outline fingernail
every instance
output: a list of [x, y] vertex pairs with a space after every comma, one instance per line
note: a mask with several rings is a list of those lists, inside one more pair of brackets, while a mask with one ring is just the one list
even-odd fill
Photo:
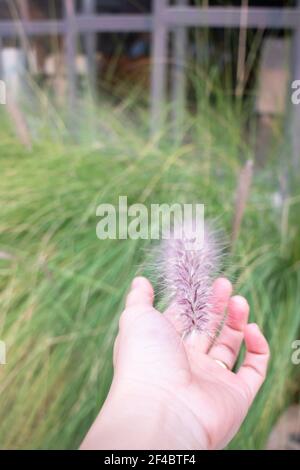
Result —
[[255, 323], [249, 323], [248, 326], [249, 326], [253, 329], [257, 329], [255, 330], [260, 331], [260, 327]]
[[140, 277], [135, 277], [132, 282], [131, 287], [133, 288], [137, 287], [142, 283], [140, 282], [144, 279]]

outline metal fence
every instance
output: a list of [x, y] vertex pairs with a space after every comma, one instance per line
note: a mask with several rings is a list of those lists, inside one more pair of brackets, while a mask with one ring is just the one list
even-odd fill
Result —
[[[153, 127], [157, 128], [162, 122], [164, 104], [166, 100], [166, 84], [168, 63], [173, 62], [172, 96], [183, 106], [185, 93], [185, 70], [186, 32], [188, 27], [230, 28], [240, 28], [241, 24], [246, 28], [269, 29], [287, 29], [293, 31], [293, 42], [292, 75], [295, 79], [300, 79], [300, 0], [297, 0], [297, 6], [293, 8], [272, 8], [266, 7], [248, 8], [246, 13], [241, 7], [204, 7], [188, 6], [188, 0], [175, 0], [175, 5], [170, 6], [170, 0], [153, 0], [153, 12], [149, 14], [108, 14], [96, 15], [95, 10], [96, 4], [95, 0], [83, 0], [83, 9], [81, 13], [76, 12], [75, 0], [64, 0], [64, 18], [55, 20], [42, 20], [30, 21], [26, 16], [17, 21], [0, 21], [0, 46], [2, 38], [18, 36], [21, 32], [28, 37], [58, 34], [65, 36], [65, 49], [68, 78], [70, 107], [73, 108], [76, 101], [77, 83], [75, 64], [77, 49], [77, 38], [79, 34], [83, 35], [85, 40], [90, 76], [93, 77], [95, 70], [94, 64], [96, 47], [95, 34], [109, 32], [152, 32], [151, 114]], [[293, 106], [292, 111], [292, 119], [289, 128], [295, 163], [300, 161], [300, 106]], [[167, 62], [169, 33], [173, 33], [174, 41], [173, 56]]]

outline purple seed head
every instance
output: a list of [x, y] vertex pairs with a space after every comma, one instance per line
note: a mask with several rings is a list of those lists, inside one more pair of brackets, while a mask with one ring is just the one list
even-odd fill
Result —
[[177, 314], [181, 324], [183, 334], [187, 334], [194, 330], [213, 334], [212, 328], [214, 316], [212, 305], [212, 283], [217, 274], [220, 263], [220, 256], [221, 252], [217, 237], [207, 224], [204, 228], [204, 233], [202, 243], [199, 243], [199, 239], [195, 236], [195, 229], [194, 222], [187, 222], [185, 221], [180, 231], [180, 237], [174, 233], [172, 237], [161, 244], [162, 277], [164, 281], [165, 293]]

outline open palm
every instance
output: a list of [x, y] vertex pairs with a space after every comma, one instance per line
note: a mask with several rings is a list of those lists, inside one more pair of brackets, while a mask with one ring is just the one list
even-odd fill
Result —
[[[231, 285], [228, 280], [221, 278], [214, 283], [214, 311], [221, 324], [227, 311], [225, 323], [220, 334], [214, 344], [205, 336], [195, 332], [183, 337], [175, 310], [171, 306], [163, 315], [153, 307], [154, 294], [151, 284], [144, 278], [136, 278], [128, 295], [125, 309], [120, 318], [120, 327], [114, 350], [114, 379], [107, 401], [84, 443], [82, 448], [95, 448], [194, 449], [210, 449], [223, 448], [232, 438], [239, 428], [265, 377], [269, 354], [268, 344], [256, 324], [247, 324], [249, 308], [245, 299], [239, 296], [231, 297]], [[237, 373], [231, 372], [236, 360], [243, 340], [247, 346], [244, 362]], [[102, 430], [111, 427], [111, 416], [119, 415], [118, 428], [125, 431], [116, 434], [110, 439], [110, 433]]]

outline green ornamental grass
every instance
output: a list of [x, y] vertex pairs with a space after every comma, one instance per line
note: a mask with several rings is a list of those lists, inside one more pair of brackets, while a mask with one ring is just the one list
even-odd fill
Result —
[[[112, 349], [125, 294], [136, 272], [147, 274], [147, 254], [153, 243], [143, 240], [98, 240], [96, 236], [96, 207], [103, 202], [118, 204], [119, 195], [128, 195], [128, 203], [204, 203], [207, 217], [214, 218], [226, 234], [230, 234], [237, 176], [242, 164], [252, 154], [243, 136], [244, 115], [223, 97], [213, 105], [203, 103], [194, 114], [186, 116], [182, 139], [174, 138], [171, 128], [149, 138], [147, 131], [145, 112], [137, 107], [135, 113], [128, 104], [114, 106], [104, 105], [96, 113], [91, 106], [82, 108], [77, 125], [74, 145], [63, 125], [52, 128], [49, 122], [41, 122], [31, 151], [25, 150], [17, 143], [11, 128], [2, 115], [0, 133], [0, 215], [0, 339], [7, 343], [7, 364], [0, 367], [0, 448], [24, 448], [59, 449], [77, 448], [97, 414], [106, 396], [112, 376]], [[237, 290], [249, 299], [252, 317], [263, 329], [271, 345], [272, 358], [267, 379], [245, 423], [230, 447], [236, 449], [262, 448], [278, 415], [294, 397], [296, 368], [291, 362], [291, 342], [299, 336], [300, 318], [300, 252], [298, 218], [300, 203], [296, 194], [281, 207], [274, 206], [273, 195], [277, 188], [276, 168], [269, 167], [256, 172], [239, 239], [232, 253], [228, 253], [225, 272], [233, 280]]]

